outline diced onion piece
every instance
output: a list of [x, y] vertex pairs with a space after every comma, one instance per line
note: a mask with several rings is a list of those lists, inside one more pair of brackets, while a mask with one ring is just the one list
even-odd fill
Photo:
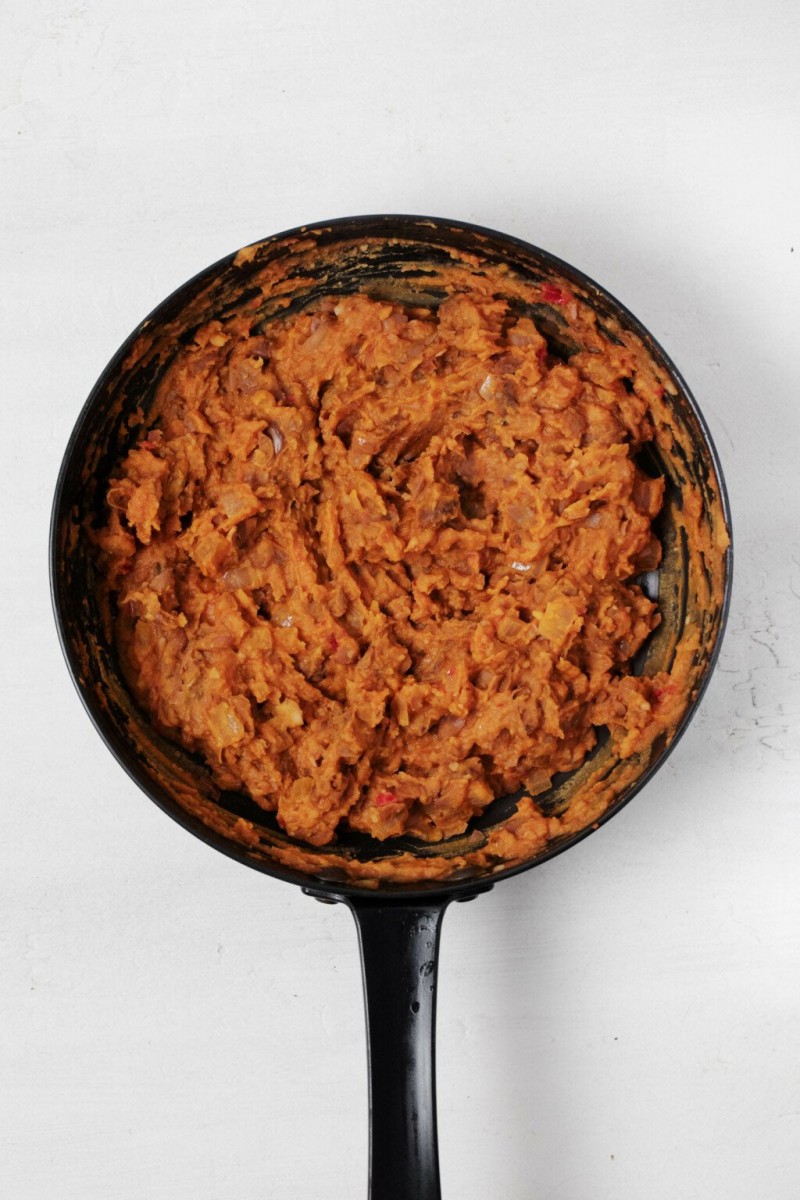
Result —
[[275, 722], [285, 728], [294, 728], [302, 726], [304, 722], [302, 711], [297, 702], [291, 699], [283, 699], [274, 705], [274, 718]]

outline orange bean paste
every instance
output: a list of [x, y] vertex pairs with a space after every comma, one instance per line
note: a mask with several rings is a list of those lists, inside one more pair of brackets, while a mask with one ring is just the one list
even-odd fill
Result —
[[484, 294], [451, 296], [437, 309], [409, 308], [359, 295], [326, 298], [253, 334], [245, 317], [204, 325], [166, 369], [138, 442], [118, 465], [107, 490], [107, 522], [96, 536], [105, 583], [116, 603], [116, 638], [126, 679], [159, 729], [205, 759], [220, 787], [242, 791], [276, 816], [288, 834], [316, 846], [332, 843], [341, 824], [383, 840], [406, 833], [430, 842], [459, 833], [496, 797], [524, 787], [531, 797], [546, 791], [554, 774], [576, 768], [595, 744], [599, 727], [610, 726], [619, 755], [632, 755], [667, 718], [673, 681], [631, 675], [631, 661], [660, 618], [635, 578], [658, 566], [661, 550], [651, 525], [662, 504], [664, 481], [644, 474], [635, 456], [655, 436], [650, 414], [652, 379], [637, 378], [632, 352], [596, 335], [592, 349], [559, 358], [531, 318]]

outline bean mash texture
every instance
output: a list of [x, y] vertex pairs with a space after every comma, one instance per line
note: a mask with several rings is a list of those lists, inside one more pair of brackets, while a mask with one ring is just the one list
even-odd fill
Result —
[[[117, 644], [129, 686], [160, 730], [202, 756], [221, 787], [245, 792], [276, 816], [288, 834], [319, 847], [333, 841], [340, 822], [381, 840], [405, 833], [432, 842], [458, 833], [496, 797], [525, 787], [531, 797], [546, 791], [554, 774], [576, 768], [595, 743], [598, 727], [609, 726], [620, 755], [632, 755], [668, 722], [670, 678], [631, 676], [630, 661], [658, 622], [657, 608], [633, 579], [659, 563], [660, 547], [650, 524], [662, 504], [663, 480], [645, 476], [633, 457], [655, 435], [649, 414], [654, 380], [637, 374], [631, 352], [595, 332], [590, 348], [559, 358], [531, 317], [500, 298], [455, 294], [435, 309], [410, 308], [360, 295], [329, 297], [252, 333], [246, 317], [208, 323], [177, 353], [161, 380], [137, 444], [118, 465], [108, 486], [105, 525], [96, 535], [105, 587], [115, 604]], [[569, 293], [543, 297], [570, 313]]]

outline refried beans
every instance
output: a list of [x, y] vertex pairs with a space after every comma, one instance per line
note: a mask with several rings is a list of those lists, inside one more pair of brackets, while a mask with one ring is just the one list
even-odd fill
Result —
[[[636, 456], [652, 438], [653, 377], [637, 370], [633, 352], [594, 331], [591, 348], [559, 356], [532, 319], [506, 300], [464, 292], [433, 309], [406, 307], [361, 295], [329, 296], [252, 334], [246, 316], [205, 324], [177, 352], [162, 377], [137, 443], [111, 473], [103, 528], [95, 533], [104, 585], [114, 604], [116, 641], [125, 677], [158, 729], [203, 758], [220, 787], [245, 792], [296, 838], [319, 847], [333, 842], [340, 823], [381, 840], [406, 833], [430, 842], [460, 833], [494, 798], [524, 788], [530, 797], [546, 792], [554, 775], [577, 768], [607, 726], [621, 757], [632, 755], [670, 721], [671, 677], [631, 675], [631, 661], [660, 619], [656, 606], [634, 580], [659, 564], [661, 549], [651, 524], [662, 504], [664, 481], [644, 474]], [[542, 294], [569, 314], [577, 304], [568, 293]]]

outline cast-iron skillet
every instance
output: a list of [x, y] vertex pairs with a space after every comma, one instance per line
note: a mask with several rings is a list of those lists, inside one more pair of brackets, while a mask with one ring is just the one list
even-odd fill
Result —
[[[161, 303], [116, 353], [96, 384], [77, 422], [62, 464], [55, 495], [51, 536], [51, 581], [56, 620], [67, 663], [81, 697], [101, 737], [133, 779], [165, 812], [216, 849], [262, 872], [298, 885], [324, 903], [345, 902], [353, 912], [359, 931], [367, 1010], [370, 1080], [370, 1196], [375, 1200], [431, 1200], [440, 1197], [434, 1083], [434, 1026], [437, 950], [442, 914], [452, 900], [466, 901], [503, 879], [562, 852], [619, 810], [651, 777], [688, 724], [715, 663], [729, 602], [731, 565], [728, 508], [719, 464], [705, 424], [684, 382], [661, 348], [626, 309], [588, 278], [553, 256], [513, 238], [463, 223], [409, 216], [373, 216], [342, 219], [270, 237], [207, 268]], [[536, 800], [548, 814], [583, 811], [579, 802], [594, 788], [583, 822], [525, 859], [492, 850], [491, 833], [512, 817], [522, 793], [495, 801], [466, 835], [433, 847], [404, 838], [389, 844], [352, 834], [321, 850], [292, 844], [273, 819], [242, 794], [220, 793], [202, 763], [160, 737], [127, 693], [98, 598], [89, 529], [102, 517], [103, 489], [112, 465], [136, 439], [161, 373], [175, 351], [202, 322], [250, 311], [253, 327], [329, 293], [355, 292], [431, 307], [472, 274], [488, 275], [545, 331], [551, 355], [566, 359], [576, 350], [554, 286], [542, 293], [541, 284], [553, 279], [590, 305], [610, 339], [640, 345], [667, 383], [669, 419], [661, 419], [658, 443], [640, 465], [667, 478], [666, 501], [659, 528], [664, 554], [661, 568], [640, 582], [658, 600], [663, 622], [636, 662], [638, 670], [668, 670], [681, 654], [688, 665], [686, 706], [673, 731], [632, 760], [618, 761], [607, 738], [586, 764]], [[404, 883], [400, 868], [410, 855], [423, 864], [438, 857], [439, 877]], [[366, 865], [380, 862], [389, 875], [376, 884], [357, 877]]]

